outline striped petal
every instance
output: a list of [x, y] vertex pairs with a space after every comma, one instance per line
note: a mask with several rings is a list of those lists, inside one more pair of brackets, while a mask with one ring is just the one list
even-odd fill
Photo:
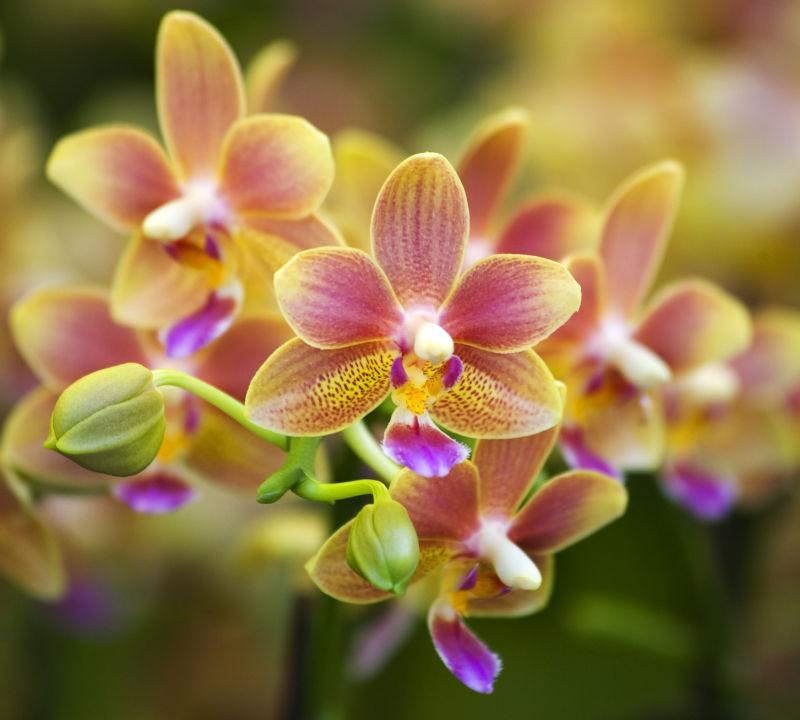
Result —
[[597, 222], [597, 212], [582, 200], [566, 196], [545, 196], [531, 200], [516, 211], [501, 233], [495, 249], [497, 253], [517, 253], [542, 257], [557, 261], [563, 261], [569, 254], [593, 250], [595, 229]]
[[530, 615], [543, 609], [548, 603], [553, 590], [555, 575], [554, 560], [552, 555], [536, 555], [531, 557], [542, 577], [542, 584], [535, 590], [525, 590], [515, 589], [505, 592], [493, 597], [471, 597], [467, 604], [467, 615], [474, 617], [520, 617]]
[[388, 395], [390, 369], [397, 352], [390, 343], [369, 342], [335, 350], [321, 350], [307, 345], [299, 339], [293, 339], [281, 346], [261, 367], [253, 379], [247, 393], [246, 404], [248, 414], [252, 420], [265, 427], [292, 436], [317, 436], [340, 431], [375, 408]]
[[438, 602], [431, 606], [428, 617], [428, 627], [437, 653], [445, 665], [456, 678], [468, 688], [479, 693], [488, 694], [492, 692], [495, 681], [502, 667], [501, 659], [494, 653], [473, 633], [469, 629], [455, 610], [446, 603]]
[[511, 108], [491, 116], [483, 121], [468, 140], [457, 169], [465, 190], [469, 206], [471, 234], [479, 236], [486, 234], [493, 217], [504, 197], [519, 165], [529, 121], [526, 111]]
[[496, 352], [515, 352], [528, 348], [547, 337], [575, 313], [581, 303], [581, 289], [563, 265], [553, 261], [521, 255], [504, 255], [486, 258], [472, 266], [462, 277], [440, 312], [440, 323], [457, 342]]
[[403, 470], [392, 483], [391, 496], [406, 508], [417, 532], [420, 541], [434, 539], [463, 542], [477, 531], [480, 525], [478, 498], [478, 474], [474, 465], [468, 461], [455, 466], [445, 477], [423, 477], [409, 470]]
[[600, 245], [600, 252], [606, 267], [607, 286], [611, 303], [620, 313], [629, 314], [634, 310], [646, 294], [660, 265], [676, 211], [683, 183], [683, 168], [674, 161], [665, 161], [638, 172], [623, 183], [613, 195], [607, 207]]
[[511, 517], [526, 496], [544, 465], [558, 437], [558, 425], [547, 430], [525, 437], [506, 440], [479, 440], [475, 447], [473, 461], [478, 468], [480, 480], [480, 502], [481, 514], [485, 517], [495, 516]]
[[54, 600], [62, 596], [65, 590], [65, 577], [61, 552], [53, 534], [41, 520], [29, 501], [12, 489], [7, 478], [0, 473], [0, 572], [14, 583], [33, 596], [43, 600]]
[[162, 243], [149, 240], [137, 234], [129, 242], [117, 266], [111, 287], [111, 308], [114, 319], [121, 323], [149, 329], [158, 329], [172, 324], [200, 309], [207, 300], [209, 289], [208, 277], [206, 273], [182, 263], [173, 258]]
[[245, 71], [245, 84], [248, 112], [252, 114], [269, 112], [273, 107], [279, 94], [286, 75], [291, 69], [297, 59], [297, 50], [294, 44], [285, 40], [277, 40], [265, 46], [253, 59], [248, 65]]
[[674, 373], [683, 372], [713, 362], [725, 360], [744, 350], [751, 340], [752, 330], [748, 312], [742, 303], [713, 284], [702, 280], [689, 280], [674, 283], [664, 288], [651, 302], [635, 334], [635, 339], [647, 346], [667, 362]]
[[574, 471], [560, 475], [544, 484], [515, 518], [509, 532], [509, 538], [528, 552], [535, 554], [547, 554], [556, 552], [576, 542], [599, 529], [624, 513], [627, 503], [627, 493], [623, 485], [615, 479], [599, 473], [588, 471]]
[[11, 324], [15, 342], [22, 355], [40, 379], [51, 388], [63, 388], [83, 376], [100, 369], [127, 362], [132, 362], [147, 365], [148, 361], [135, 331], [114, 322], [110, 315], [107, 293], [100, 288], [75, 287], [60, 289], [48, 289], [35, 292], [16, 304], [11, 312]]
[[238, 121], [226, 136], [220, 164], [220, 192], [234, 211], [241, 215], [264, 214], [280, 218], [301, 218], [317, 210], [329, 190], [333, 180], [333, 160], [328, 138], [307, 121], [299, 117], [275, 114], [252, 116]]
[[457, 344], [455, 352], [463, 360], [464, 370], [458, 383], [437, 401], [431, 410], [432, 418], [453, 432], [469, 437], [484, 438], [507, 438], [520, 437], [545, 430], [559, 423], [562, 410], [562, 400], [552, 375], [542, 360], [531, 351], [509, 354], [496, 354]]
[[225, 40], [214, 27], [192, 12], [172, 11], [164, 17], [159, 30], [156, 54], [157, 101], [160, 124], [167, 146], [184, 179], [196, 177], [212, 177], [216, 171], [223, 140], [229, 128], [244, 112], [244, 97], [240, 71], [236, 59]]
[[136, 128], [120, 125], [114, 125], [84, 131], [67, 136], [58, 142], [48, 160], [46, 173], [49, 179], [89, 211], [116, 229], [121, 231], [135, 229], [151, 211], [181, 194], [165, 153], [153, 138]]
[[403, 307], [408, 309], [417, 306], [437, 308], [449, 294], [462, 266], [469, 228], [469, 214], [465, 192], [455, 171], [443, 156], [432, 153], [422, 153], [406, 159], [391, 174], [380, 191], [372, 218], [372, 239], [374, 255], [386, 273]]
[[403, 323], [403, 313], [383, 272], [365, 252], [350, 248], [320, 248], [299, 253], [275, 274], [275, 287], [277, 299], [284, 316], [300, 338], [310, 345], [322, 348], [339, 348], [361, 342], [380, 340], [392, 336]]
[[235, 323], [225, 334], [223, 339], [210, 345], [206, 352], [199, 356], [194, 365], [195, 376], [208, 382], [240, 400], [244, 400], [249, 382], [266, 359], [281, 345], [292, 337], [292, 332], [279, 315], [266, 315], [245, 318]]
[[[373, 603], [393, 597], [391, 594], [377, 589], [352, 570], [346, 561], [347, 545], [353, 521], [349, 521], [329, 538], [318, 552], [306, 565], [306, 569], [312, 580], [321, 591], [340, 601], [357, 604]], [[415, 582], [447, 562], [457, 550], [457, 545], [440, 540], [420, 540], [419, 546], [420, 554], [419, 563], [411, 583]]]

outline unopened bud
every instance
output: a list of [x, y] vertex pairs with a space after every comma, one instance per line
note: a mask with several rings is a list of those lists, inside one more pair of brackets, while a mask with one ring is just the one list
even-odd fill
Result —
[[100, 370], [83, 377], [65, 389], [55, 404], [51, 419], [50, 433], [44, 445], [60, 453], [86, 469], [116, 476], [128, 476], [136, 474], [148, 466], [156, 456], [161, 446], [165, 430], [165, 413], [163, 396], [153, 383], [152, 371], [133, 362]]
[[398, 502], [391, 500], [382, 500], [364, 507], [355, 518], [349, 537], [347, 551], [347, 562], [352, 569], [377, 588], [398, 595], [402, 595], [415, 572], [419, 561], [419, 545], [415, 529], [405, 508]]

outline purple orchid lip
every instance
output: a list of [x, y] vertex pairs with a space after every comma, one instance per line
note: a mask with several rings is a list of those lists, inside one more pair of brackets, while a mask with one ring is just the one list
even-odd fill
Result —
[[464, 367], [462, 360], [456, 355], [452, 355], [446, 363], [445, 370], [442, 379], [443, 387], [448, 390], [454, 387], [461, 377], [463, 373]]
[[470, 590], [476, 587], [478, 575], [479, 565], [475, 564], [465, 574], [458, 585], [458, 589], [462, 591], [465, 590]]
[[727, 477], [718, 476], [687, 464], [673, 466], [664, 476], [664, 492], [672, 499], [700, 519], [710, 521], [720, 520], [729, 513], [737, 498], [737, 489], [734, 483]]
[[240, 299], [233, 293], [218, 290], [210, 293], [203, 307], [191, 315], [179, 321], [164, 332], [161, 337], [167, 356], [176, 359], [186, 358], [204, 347], [224, 333], [233, 323], [240, 304]]
[[436, 427], [427, 415], [416, 416], [407, 411], [397, 408], [384, 434], [383, 444], [384, 452], [393, 460], [423, 477], [445, 477], [454, 466], [467, 459], [470, 449], [454, 440]]
[[125, 481], [114, 486], [113, 493], [116, 498], [137, 512], [148, 514], [159, 514], [173, 512], [188, 503], [196, 497], [196, 492], [193, 487], [173, 475], [161, 472], [157, 472], [141, 478]]
[[581, 432], [579, 428], [575, 427], [562, 426], [559, 437], [559, 446], [564, 459], [571, 468], [595, 471], [603, 473], [622, 481], [623, 477], [622, 473], [602, 458], [591, 451], [586, 445]]
[[409, 379], [403, 363], [403, 358], [401, 354], [393, 361], [390, 372], [390, 380], [392, 387], [396, 389], [402, 387]]

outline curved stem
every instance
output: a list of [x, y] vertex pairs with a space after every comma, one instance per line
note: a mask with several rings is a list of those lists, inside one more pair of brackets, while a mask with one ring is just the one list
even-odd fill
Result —
[[340, 500], [368, 494], [373, 496], [374, 501], [389, 500], [388, 490], [380, 481], [369, 479], [362, 479], [338, 483], [322, 483], [306, 478], [294, 488], [294, 492], [301, 497], [309, 500], [332, 503]]
[[359, 420], [340, 433], [347, 444], [359, 458], [373, 470], [388, 484], [393, 480], [401, 468], [387, 457], [363, 421]]
[[209, 403], [230, 417], [258, 437], [285, 451], [289, 448], [288, 438], [259, 426], [247, 418], [244, 404], [210, 384], [181, 371], [165, 369], [153, 370], [153, 380], [156, 387], [167, 386], [178, 387], [193, 394]]

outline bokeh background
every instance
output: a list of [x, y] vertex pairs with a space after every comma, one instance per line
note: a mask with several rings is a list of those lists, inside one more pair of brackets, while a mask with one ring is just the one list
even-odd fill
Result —
[[[504, 658], [505, 666], [493, 697], [475, 696], [452, 679], [435, 656], [422, 620], [414, 623], [407, 643], [373, 677], [357, 678], [347, 668], [354, 633], [375, 614], [335, 605], [308, 588], [300, 566], [321, 542], [327, 519], [297, 507], [253, 508], [212, 493], [174, 516], [142, 519], [102, 498], [50, 498], [45, 507], [69, 550], [75, 583], [67, 599], [55, 606], [32, 601], [5, 582], [0, 588], [0, 717], [12, 720], [244, 720], [302, 715], [323, 702], [333, 718], [480, 718], [493, 714], [526, 719], [800, 718], [800, 498], [782, 497], [756, 512], [739, 512], [717, 525], [702, 525], [665, 500], [651, 478], [632, 478], [630, 511], [622, 520], [559, 557], [556, 591], [549, 609], [529, 619], [473, 623], [478, 632]], [[409, 151], [436, 150], [453, 155], [480, 117], [512, 104], [529, 110], [532, 130], [516, 199], [550, 188], [568, 189], [600, 202], [629, 171], [669, 155], [687, 166], [688, 182], [663, 277], [701, 274], [717, 280], [754, 307], [800, 303], [800, 4], [791, 0], [494, 0], [338, 0], [208, 0], [183, 4], [217, 25], [245, 64], [265, 43], [281, 37], [293, 41], [298, 54], [279, 101], [280, 109], [304, 115], [329, 134], [354, 126], [381, 134]], [[47, 185], [42, 173], [46, 153], [60, 135], [101, 121], [124, 120], [154, 129], [153, 52], [158, 21], [173, 4], [149, 0], [4, 0], [0, 4], [0, 309], [33, 287], [71, 281], [107, 282], [123, 242]], [[0, 400], [6, 409], [33, 382], [0, 332]], [[356, 471], [334, 454], [334, 467], [344, 474]]]

